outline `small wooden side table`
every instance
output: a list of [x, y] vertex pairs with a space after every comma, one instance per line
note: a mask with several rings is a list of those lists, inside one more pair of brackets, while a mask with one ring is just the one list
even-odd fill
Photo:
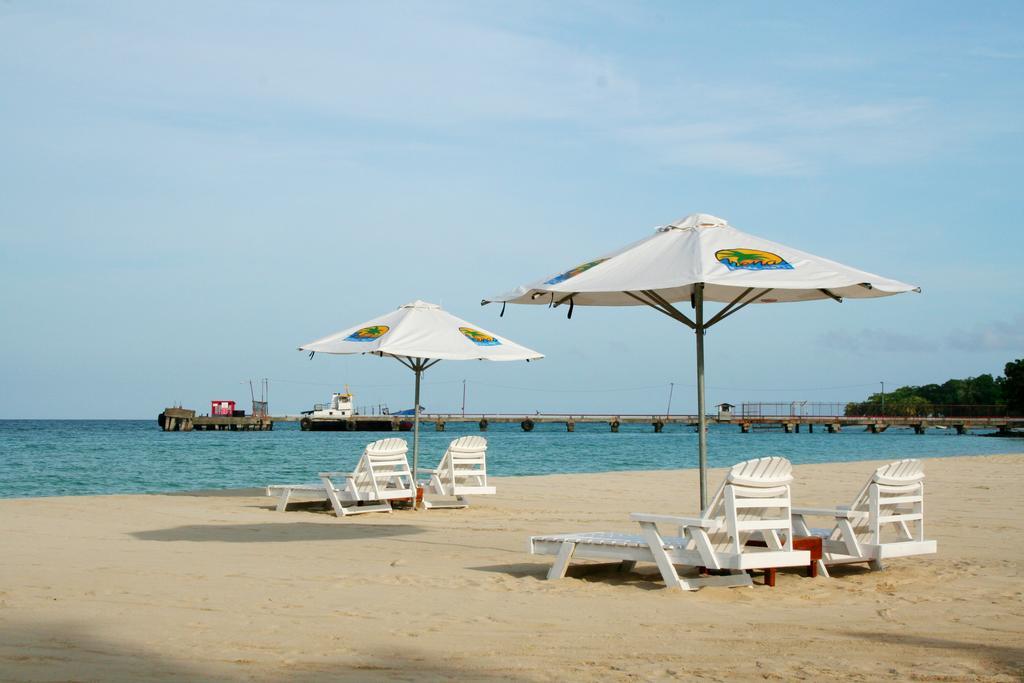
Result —
[[[818, 577], [818, 568], [817, 561], [822, 559], [822, 538], [817, 536], [793, 536], [793, 550], [810, 550], [810, 562], [808, 566], [807, 575], [812, 578]], [[765, 571], [765, 583], [769, 586], [774, 587], [776, 579], [776, 568], [767, 568]], [[768, 547], [764, 541], [755, 540], [747, 541], [746, 545], [760, 547]]]

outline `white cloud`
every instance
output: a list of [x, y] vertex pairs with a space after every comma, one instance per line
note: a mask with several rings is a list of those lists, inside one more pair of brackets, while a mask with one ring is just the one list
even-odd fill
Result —
[[[693, 167], [706, 167], [762, 175], [786, 175], [811, 173], [832, 162], [876, 164], [917, 157], [933, 148], [933, 140], [914, 128], [929, 105], [923, 100], [896, 100], [884, 103], [860, 103], [838, 104], [823, 98], [818, 102], [811, 94], [794, 92], [780, 88], [734, 87], [703, 89], [704, 100], [698, 108], [665, 106], [678, 120], [660, 124], [643, 124], [625, 129], [626, 138], [650, 146], [665, 163]], [[714, 111], [713, 120], [708, 120], [708, 111]]]
[[986, 46], [973, 48], [967, 51], [967, 54], [976, 57], [988, 59], [1017, 61], [1024, 60], [1024, 52], [1019, 50], [1007, 49], [998, 49]]
[[949, 347], [957, 350], [975, 352], [1002, 351], [1009, 351], [1024, 356], [1024, 314], [1017, 314], [1010, 319], [994, 321], [986, 325], [973, 329], [960, 329], [948, 334], [947, 343]]
[[931, 352], [938, 349], [938, 345], [926, 337], [892, 332], [882, 329], [873, 329], [865, 328], [858, 331], [838, 330], [831, 330], [819, 336], [818, 345], [828, 349], [860, 354], [876, 352], [913, 353]]
[[893, 353], [920, 353], [937, 351], [943, 348], [969, 352], [1009, 352], [1024, 356], [1024, 313], [1018, 313], [1004, 320], [998, 320], [970, 329], [956, 329], [945, 335], [929, 336], [898, 333], [876, 328], [865, 328], [858, 331], [844, 330], [831, 330], [818, 336], [818, 344], [824, 348], [852, 353], [888, 352]]
[[[796, 88], [737, 76], [727, 70], [719, 77], [706, 72], [711, 63], [675, 53], [641, 55], [571, 43], [528, 28], [531, 22], [482, 18], [480, 11], [431, 5], [249, 5], [244, 13], [233, 5], [171, 5], [127, 4], [56, 13], [41, 5], [7, 15], [0, 29], [0, 77], [18, 83], [28, 96], [18, 100], [87, 117], [90, 111], [175, 131], [195, 128], [225, 146], [247, 139], [238, 129], [291, 121], [273, 132], [291, 144], [306, 146], [310, 130], [325, 135], [357, 125], [380, 125], [391, 137], [400, 129], [456, 135], [510, 124], [555, 124], [574, 127], [579, 136], [599, 142], [625, 143], [665, 165], [707, 168], [757, 175], [809, 174], [833, 163], [888, 164], [927, 155], [944, 136], [935, 134], [930, 102], [919, 98], [893, 97], [881, 100], [855, 96], [821, 85]], [[536, 22], [539, 9], [522, 10]], [[294, 121], [309, 123], [300, 131]]]

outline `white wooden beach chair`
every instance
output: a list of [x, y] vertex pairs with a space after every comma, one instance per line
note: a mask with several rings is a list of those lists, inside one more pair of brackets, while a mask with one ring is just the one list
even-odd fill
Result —
[[[355, 470], [351, 473], [339, 472], [323, 472], [318, 474], [325, 487], [328, 498], [338, 517], [369, 512], [392, 512], [390, 501], [398, 499], [412, 500], [416, 494], [416, 488], [407, 458], [408, 445], [402, 438], [388, 438], [373, 442], [367, 446]], [[339, 488], [334, 479], [344, 479], [344, 485]]]
[[485, 438], [476, 435], [461, 437], [452, 441], [435, 469], [419, 469], [417, 474], [429, 474], [430, 478], [425, 493], [441, 497], [455, 498], [455, 500], [432, 500], [424, 497], [423, 505], [425, 509], [438, 508], [466, 508], [469, 504], [466, 495], [490, 495], [496, 493], [496, 488], [487, 483], [486, 456], [487, 442]]
[[[551, 579], [563, 578], [571, 558], [622, 561], [624, 569], [630, 569], [639, 561], [656, 563], [668, 587], [692, 590], [711, 585], [730, 586], [752, 586], [752, 580], [745, 570], [809, 565], [810, 551], [793, 549], [790, 504], [791, 463], [782, 457], [767, 457], [743, 462], [733, 466], [706, 508], [698, 518], [634, 513], [630, 517], [640, 525], [641, 534], [606, 532], [535, 536], [530, 539], [530, 553], [557, 556], [546, 578]], [[675, 565], [728, 571], [722, 576], [680, 577]], [[675, 526], [679, 530], [675, 536], [663, 536], [657, 525]], [[765, 541], [765, 547], [747, 546], [746, 541], [751, 539]]]
[[283, 511], [290, 497], [295, 493], [314, 494], [326, 497], [339, 517], [370, 512], [392, 512], [390, 501], [398, 499], [411, 499], [417, 493], [407, 458], [407, 442], [400, 438], [389, 438], [376, 441], [367, 445], [355, 469], [351, 472], [322, 472], [318, 474], [322, 483], [318, 485], [276, 485], [267, 487], [267, 495], [279, 495], [278, 511]]
[[286, 511], [287, 505], [291, 500], [294, 495], [304, 496], [306, 501], [327, 500], [327, 496], [326, 489], [323, 484], [296, 484], [294, 485], [271, 485], [266, 487], [266, 495], [272, 497], [277, 497], [278, 499], [276, 510], [280, 512]]
[[[819, 562], [819, 572], [828, 577], [826, 565], [866, 562], [874, 569], [883, 569], [882, 561], [887, 558], [937, 553], [937, 542], [924, 539], [924, 474], [922, 461], [915, 459], [903, 459], [877, 468], [855, 497], [852, 505], [833, 508], [792, 508], [794, 533], [807, 536], [814, 535], [822, 537], [822, 558]], [[814, 516], [829, 517], [835, 525], [827, 529], [811, 529], [804, 518]]]

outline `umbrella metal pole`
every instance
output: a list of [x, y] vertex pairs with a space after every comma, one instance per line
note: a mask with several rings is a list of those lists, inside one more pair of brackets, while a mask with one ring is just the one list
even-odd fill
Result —
[[420, 411], [420, 395], [421, 377], [424, 365], [422, 360], [417, 359], [414, 369], [415, 375], [415, 392], [414, 415], [414, 443], [413, 454], [412, 477], [413, 488], [412, 497], [412, 506], [413, 510], [417, 510], [417, 480], [419, 441]]
[[707, 446], [704, 371], [704, 346], [703, 283], [697, 283], [694, 287], [696, 315], [695, 325], [696, 343], [697, 368], [698, 416], [699, 472], [700, 494], [700, 504], [702, 513], [707, 507]]

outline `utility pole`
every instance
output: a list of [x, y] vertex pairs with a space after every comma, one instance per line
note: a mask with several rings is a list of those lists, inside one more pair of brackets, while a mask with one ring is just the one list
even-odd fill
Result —
[[881, 412], [884, 417], [885, 411], [885, 400], [884, 381], [880, 381], [881, 387]]
[[666, 418], [670, 417], [671, 411], [671, 404], [674, 387], [674, 382], [670, 382], [670, 390], [668, 399], [668, 403], [666, 411]]
[[463, 418], [465, 415], [466, 393], [466, 381], [464, 378], [462, 381], [462, 402], [461, 411]]

